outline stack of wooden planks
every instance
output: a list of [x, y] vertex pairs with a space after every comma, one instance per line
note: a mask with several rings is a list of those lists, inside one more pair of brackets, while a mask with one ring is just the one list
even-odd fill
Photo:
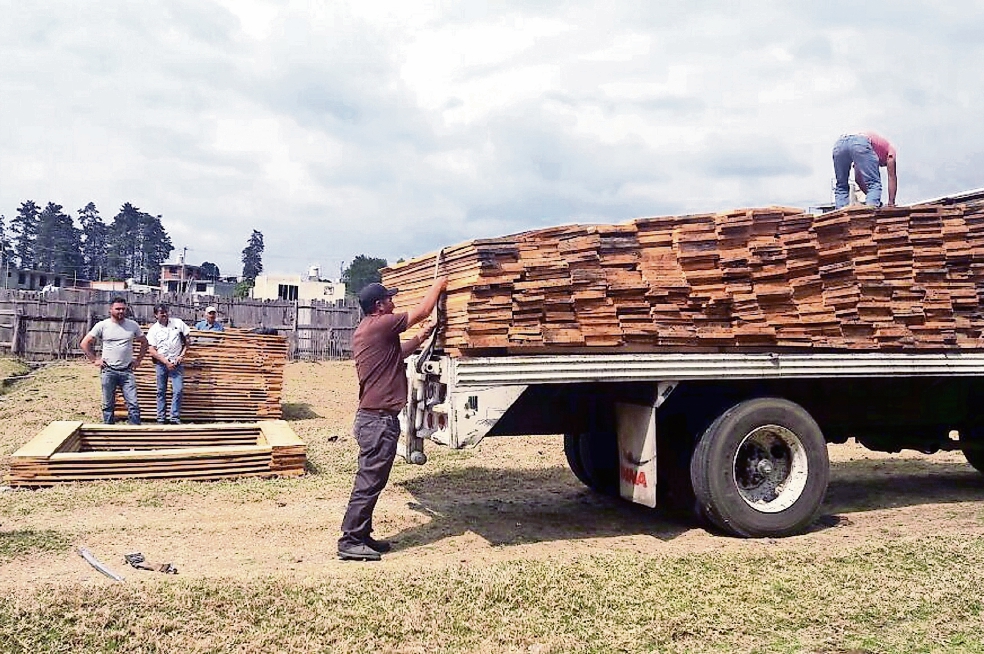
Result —
[[286, 422], [278, 420], [249, 424], [240, 423], [226, 424], [163, 426], [102, 425], [68, 421], [55, 421], [11, 456], [7, 483], [13, 486], [48, 486], [61, 483], [128, 478], [210, 480], [247, 476], [297, 476], [305, 473], [306, 447]]
[[[608, 349], [651, 351], [700, 348], [712, 350], [742, 348], [903, 350], [976, 348], [984, 325], [978, 293], [984, 292], [984, 201], [962, 204], [928, 204], [887, 208], [852, 207], [818, 216], [783, 207], [745, 209], [713, 214], [643, 218], [616, 225], [570, 225], [522, 233], [503, 238], [472, 241], [441, 250], [438, 270], [449, 278], [443, 346], [450, 354], [527, 353]], [[436, 253], [383, 269], [383, 284], [401, 289], [395, 299], [398, 311], [410, 308], [421, 299], [434, 278]]]
[[[282, 418], [283, 373], [287, 358], [288, 344], [285, 336], [258, 334], [236, 330], [213, 332], [192, 330], [184, 363], [184, 387], [180, 417], [183, 422], [204, 422], [272, 420]], [[144, 422], [153, 421], [156, 414], [156, 366], [148, 356], [135, 373], [142, 418]], [[116, 414], [119, 420], [126, 420], [125, 407], [118, 392]], [[167, 397], [169, 407], [171, 393], [169, 383]], [[150, 326], [143, 326], [145, 333]]]

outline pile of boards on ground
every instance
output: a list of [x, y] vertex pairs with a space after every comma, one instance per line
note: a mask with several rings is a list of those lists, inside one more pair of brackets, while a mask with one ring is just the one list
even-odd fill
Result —
[[245, 476], [298, 476], [304, 473], [306, 447], [285, 421], [276, 420], [251, 423], [234, 423], [178, 426], [85, 424], [73, 421], [55, 421], [12, 455], [6, 481], [12, 486], [49, 486], [61, 483], [115, 479], [178, 479], [209, 480]]
[[443, 348], [450, 354], [527, 353], [573, 351], [631, 351], [761, 349], [947, 350], [977, 347], [984, 324], [980, 298], [984, 290], [984, 200], [960, 204], [943, 202], [887, 208], [853, 207], [818, 215], [781, 207], [747, 209], [711, 214], [643, 218], [616, 225], [569, 225], [465, 243], [383, 269], [383, 284], [401, 289], [395, 299], [398, 310], [406, 310], [422, 298], [436, 271], [449, 276]]
[[12, 455], [6, 481], [12, 486], [29, 487], [48, 486], [61, 483], [115, 479], [166, 479], [211, 480], [249, 476], [297, 476], [305, 473], [306, 445], [282, 418], [281, 400], [288, 342], [282, 336], [241, 331], [209, 332], [192, 330], [186, 355], [181, 425], [154, 425], [156, 409], [155, 367], [148, 359], [136, 371], [138, 397], [145, 424], [137, 426], [125, 424], [126, 412], [120, 397], [117, 411], [118, 424], [106, 425], [56, 420]]
[[[222, 332], [192, 330], [184, 362], [184, 387], [180, 419], [186, 422], [247, 421], [282, 418], [283, 373], [287, 358], [288, 344], [286, 337], [275, 334], [260, 334], [239, 330], [229, 330]], [[148, 356], [135, 372], [141, 414], [144, 421], [152, 421], [156, 413], [156, 366]], [[126, 409], [118, 393], [116, 411], [118, 421], [126, 421]], [[170, 403], [170, 383], [166, 400]]]

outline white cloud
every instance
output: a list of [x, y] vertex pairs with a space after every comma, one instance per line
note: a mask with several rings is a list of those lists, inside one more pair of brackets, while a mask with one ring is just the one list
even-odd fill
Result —
[[93, 200], [108, 220], [126, 200], [162, 218], [177, 247], [190, 247], [189, 259], [215, 261], [225, 273], [239, 272], [239, 253], [253, 228], [265, 233], [267, 270], [298, 273], [314, 262], [333, 273], [341, 262], [362, 253], [390, 258], [419, 254], [447, 244], [569, 221], [602, 220], [763, 204], [813, 205], [829, 198], [830, 146], [840, 133], [873, 127], [892, 139], [900, 150], [900, 201], [911, 201], [979, 186], [984, 137], [977, 118], [984, 94], [982, 10], [977, 3], [856, 3], [667, 1], [546, 5], [508, 2], [336, 2], [233, 0], [131, 3], [114, 1], [27, 3], [0, 2], [0, 211], [9, 217], [26, 198], [78, 208]]

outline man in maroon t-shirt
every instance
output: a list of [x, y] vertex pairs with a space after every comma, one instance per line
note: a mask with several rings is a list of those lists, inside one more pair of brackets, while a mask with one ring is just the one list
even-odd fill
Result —
[[421, 302], [408, 313], [394, 313], [393, 297], [398, 291], [376, 283], [366, 286], [358, 296], [365, 316], [354, 333], [352, 344], [359, 385], [359, 404], [353, 431], [360, 448], [358, 466], [353, 489], [341, 527], [342, 535], [338, 543], [338, 556], [344, 560], [376, 561], [391, 548], [389, 542], [372, 539], [372, 514], [378, 498], [386, 484], [394, 461], [400, 432], [398, 415], [407, 402], [407, 380], [404, 359], [417, 349], [436, 326], [429, 322], [416, 336], [401, 344], [399, 335], [411, 326], [423, 321], [431, 314], [447, 284], [447, 277], [439, 277], [433, 284]]

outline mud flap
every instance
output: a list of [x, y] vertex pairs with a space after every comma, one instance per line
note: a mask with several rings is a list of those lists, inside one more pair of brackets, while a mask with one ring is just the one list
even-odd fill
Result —
[[655, 406], [616, 402], [616, 421], [619, 461], [620, 494], [624, 499], [651, 507], [656, 507], [656, 433]]

